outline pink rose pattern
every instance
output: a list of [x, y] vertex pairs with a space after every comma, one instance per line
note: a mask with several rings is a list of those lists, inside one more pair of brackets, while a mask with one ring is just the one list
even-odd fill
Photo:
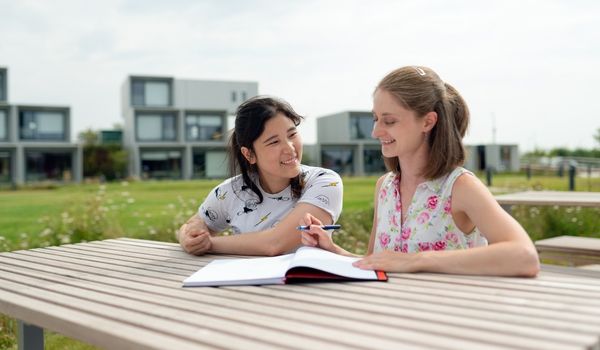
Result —
[[[398, 191], [399, 177], [390, 172], [382, 184], [378, 196], [378, 209], [376, 221], [376, 230], [375, 251], [390, 250], [408, 253], [423, 251], [438, 251], [450, 249], [464, 249], [487, 244], [486, 240], [477, 229], [467, 236], [457, 228], [453, 220], [451, 212], [452, 207], [451, 198], [452, 186], [457, 177], [469, 171], [459, 167], [446, 177], [433, 180], [419, 185], [416, 190], [409, 208], [402, 208], [400, 195]], [[402, 209], [409, 210], [405, 222], [401, 224]]]

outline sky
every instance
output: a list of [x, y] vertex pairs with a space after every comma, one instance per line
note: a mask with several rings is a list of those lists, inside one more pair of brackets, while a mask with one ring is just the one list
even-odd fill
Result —
[[60, 0], [0, 0], [0, 65], [9, 69], [9, 103], [70, 106], [73, 138], [83, 129], [105, 129], [122, 122], [120, 88], [127, 76], [136, 74], [168, 76], [181, 79], [257, 81], [260, 93], [283, 97], [307, 120], [300, 127], [305, 143], [316, 143], [316, 117], [348, 110], [372, 110], [372, 91], [381, 78], [394, 69], [406, 65], [429, 66], [463, 95], [471, 111], [471, 124], [464, 143], [499, 143], [518, 144], [522, 152], [535, 149], [597, 147], [593, 136], [600, 126], [600, 2], [595, 0], [498, 1], [308, 0], [253, 1], [229, 0], [202, 1], [198, 0], [104, 0], [100, 1]]

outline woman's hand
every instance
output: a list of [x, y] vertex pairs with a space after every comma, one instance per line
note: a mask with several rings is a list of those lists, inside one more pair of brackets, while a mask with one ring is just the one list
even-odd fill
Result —
[[420, 253], [406, 253], [396, 252], [389, 250], [375, 253], [365, 257], [362, 259], [353, 263], [354, 266], [362, 269], [381, 270], [388, 272], [402, 272], [407, 273], [418, 272], [419, 270], [417, 263]]
[[181, 227], [178, 234], [178, 238], [181, 246], [187, 253], [197, 255], [203, 255], [211, 249], [211, 236], [210, 232], [202, 220], [195, 217], [193, 217]]
[[301, 239], [302, 244], [307, 246], [318, 247], [332, 252], [337, 253], [338, 250], [331, 237], [331, 233], [326, 231], [321, 228], [322, 222], [312, 215], [308, 213], [300, 220], [300, 225], [305, 226], [309, 226], [311, 229], [301, 231], [302, 238]]

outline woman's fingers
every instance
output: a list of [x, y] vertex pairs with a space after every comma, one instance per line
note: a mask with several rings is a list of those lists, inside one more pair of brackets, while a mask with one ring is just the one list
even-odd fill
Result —
[[318, 242], [314, 237], [313, 235], [305, 231], [303, 232], [302, 233], [302, 242], [304, 245], [311, 246], [315, 246], [319, 243]]

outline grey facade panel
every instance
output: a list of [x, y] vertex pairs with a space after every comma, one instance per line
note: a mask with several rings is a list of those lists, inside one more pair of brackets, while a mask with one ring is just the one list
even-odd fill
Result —
[[[127, 78], [121, 89], [122, 114], [124, 119], [123, 143], [129, 154], [129, 175], [140, 178], [153, 173], [148, 169], [152, 167], [157, 169], [163, 166], [172, 170], [164, 172], [171, 175], [181, 173], [181, 178], [186, 179], [198, 177], [195, 171], [200, 171], [208, 177], [224, 174], [222, 170], [200, 170], [203, 156], [205, 161], [210, 165], [219, 163], [220, 158], [227, 146], [228, 137], [227, 132], [229, 115], [233, 114], [241, 102], [258, 94], [258, 83], [254, 82], [188, 80], [160, 77], [131, 76]], [[163, 108], [132, 105], [131, 95], [132, 91], [131, 85], [133, 80], [139, 80], [171, 79], [172, 105], [168, 108]], [[140, 140], [139, 134], [141, 130], [137, 130], [136, 116], [141, 114], [168, 110], [176, 115], [176, 135], [174, 140], [156, 141], [149, 141]], [[180, 162], [170, 159], [160, 164], [160, 160], [142, 159], [149, 149], [162, 150], [176, 149], [181, 151]], [[211, 119], [214, 123], [214, 116], [221, 116], [221, 137], [215, 134], [217, 130], [208, 131], [203, 129], [201, 120]], [[199, 122], [186, 124], [187, 115], [197, 116]], [[213, 137], [208, 138], [204, 137], [204, 133], [210, 133]], [[156, 158], [161, 158], [160, 153], [155, 153]], [[196, 128], [195, 133], [187, 128]], [[161, 174], [158, 170], [154, 174]], [[173, 169], [179, 167], [177, 171]]]

